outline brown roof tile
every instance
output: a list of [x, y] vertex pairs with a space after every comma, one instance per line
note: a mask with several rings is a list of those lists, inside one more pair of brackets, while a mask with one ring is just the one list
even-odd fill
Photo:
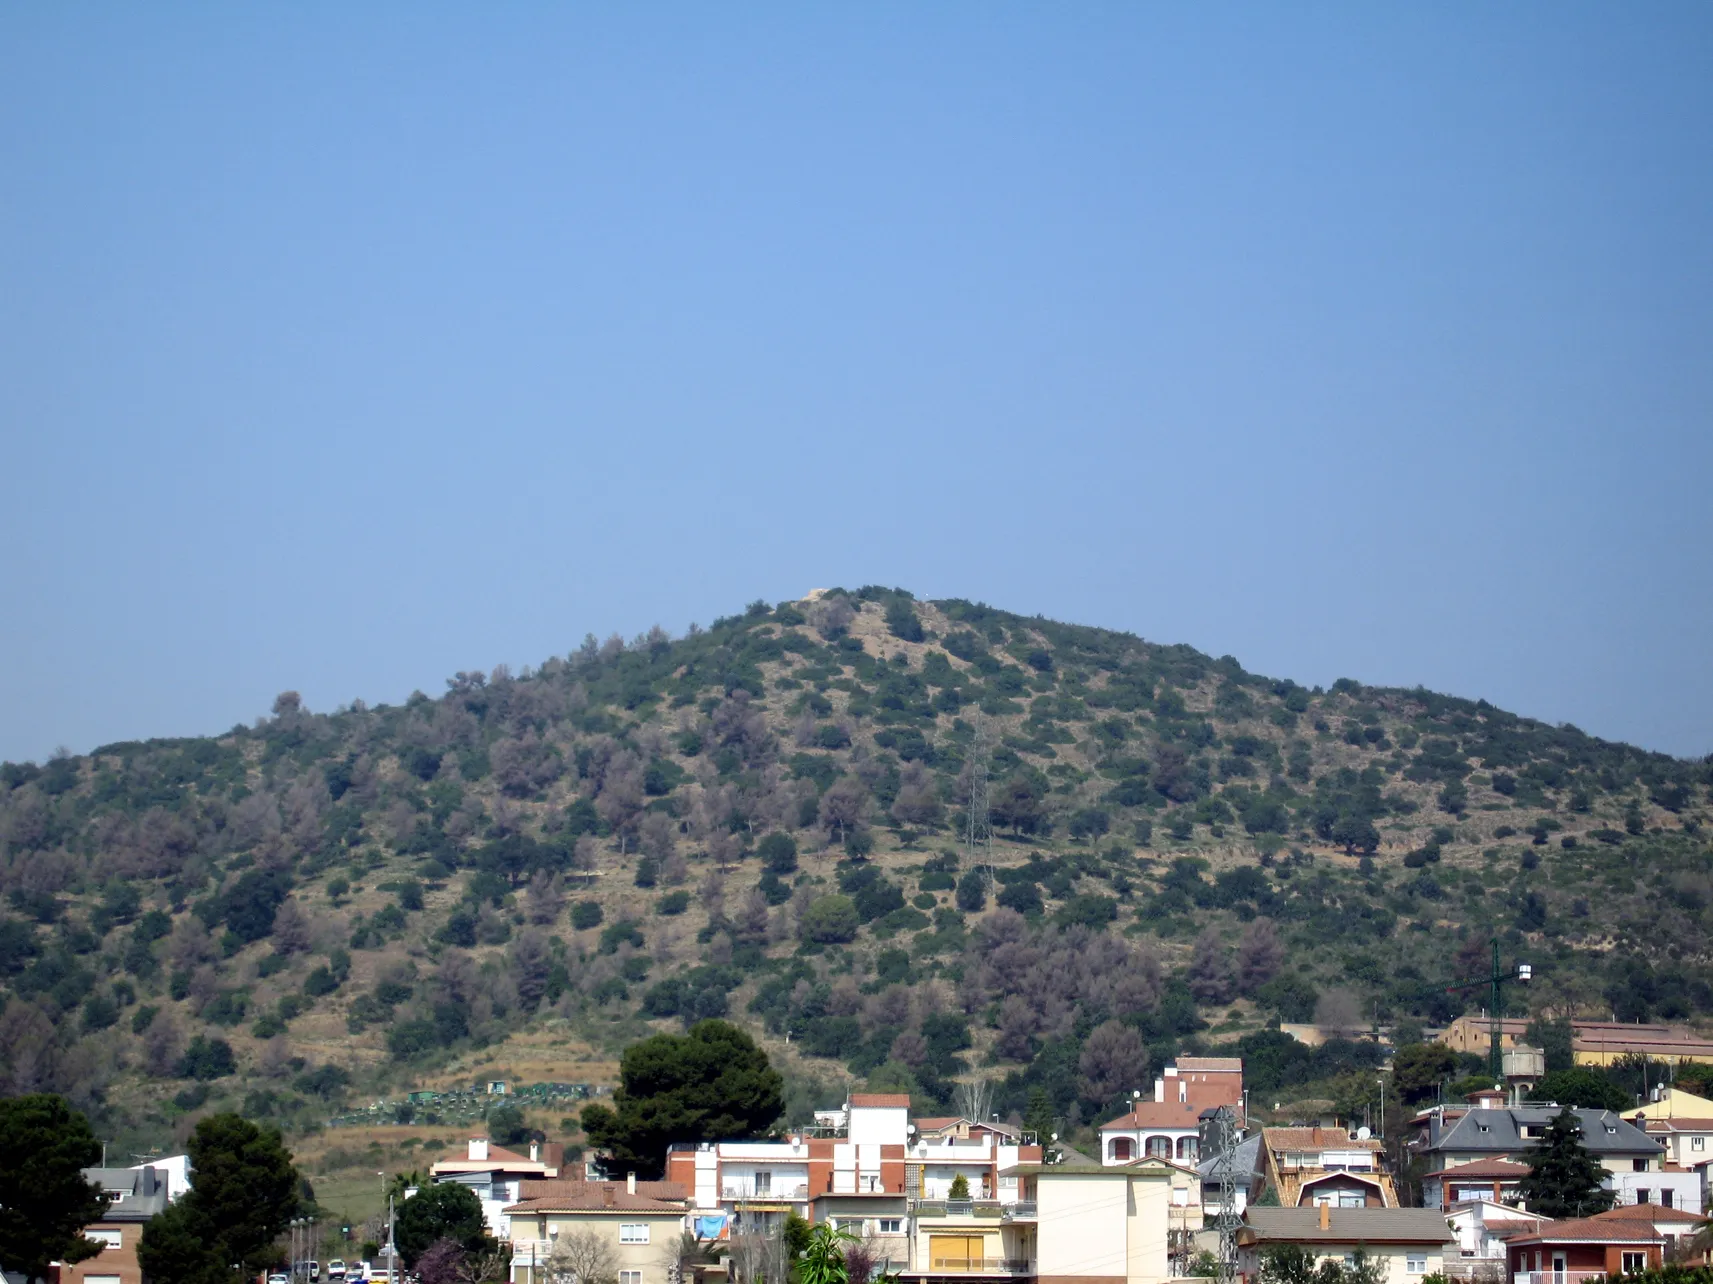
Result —
[[1663, 1240], [1643, 1218], [1604, 1218], [1597, 1215], [1589, 1218], [1548, 1221], [1535, 1230], [1508, 1240], [1511, 1244], [1571, 1242], [1639, 1243], [1657, 1244]]
[[865, 1094], [850, 1094], [849, 1104], [854, 1107], [887, 1108], [908, 1108], [912, 1102], [909, 1094]]

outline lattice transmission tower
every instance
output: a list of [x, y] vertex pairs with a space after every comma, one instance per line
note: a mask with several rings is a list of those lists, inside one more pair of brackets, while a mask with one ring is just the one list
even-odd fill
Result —
[[995, 896], [995, 883], [991, 852], [992, 832], [989, 811], [989, 765], [990, 747], [986, 720], [977, 716], [968, 759], [969, 777], [969, 803], [965, 831], [965, 848], [969, 869], [983, 871], [989, 901]]

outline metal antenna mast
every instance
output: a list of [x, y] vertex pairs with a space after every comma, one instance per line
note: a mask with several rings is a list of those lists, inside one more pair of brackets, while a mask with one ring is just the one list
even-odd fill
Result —
[[991, 859], [991, 826], [989, 816], [989, 747], [986, 721], [978, 716], [975, 721], [969, 760], [969, 811], [966, 824], [965, 843], [971, 869], [985, 869], [988, 899], [994, 896], [994, 878]]
[[1221, 1284], [1232, 1284], [1237, 1275], [1237, 1232], [1242, 1223], [1236, 1208], [1238, 1131], [1231, 1106], [1221, 1106], [1212, 1121], [1212, 1137], [1216, 1149], [1214, 1171], [1219, 1190], [1219, 1204], [1214, 1226], [1218, 1235], [1218, 1279]]

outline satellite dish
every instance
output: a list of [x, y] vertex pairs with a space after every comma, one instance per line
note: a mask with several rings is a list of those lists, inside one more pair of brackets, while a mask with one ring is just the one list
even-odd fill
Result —
[[1370, 1139], [1372, 1135], [1370, 1127], [1362, 1126], [1357, 1129], [1357, 1139], [1361, 1141], [1366, 1141]]

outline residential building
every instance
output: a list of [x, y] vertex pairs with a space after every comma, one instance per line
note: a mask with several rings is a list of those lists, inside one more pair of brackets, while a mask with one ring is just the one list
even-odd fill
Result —
[[1632, 1205], [1659, 1207], [1697, 1215], [1703, 1211], [1704, 1203], [1701, 1174], [1693, 1170], [1682, 1170], [1669, 1165], [1642, 1172], [1615, 1172], [1605, 1184], [1614, 1191], [1615, 1204], [1620, 1207]]
[[1443, 1271], [1448, 1248], [1456, 1242], [1444, 1216], [1435, 1210], [1369, 1207], [1337, 1207], [1323, 1203], [1318, 1206], [1268, 1208], [1250, 1207], [1238, 1232], [1238, 1272], [1245, 1281], [1257, 1280], [1263, 1254], [1270, 1248], [1288, 1245], [1302, 1247], [1320, 1260], [1353, 1261], [1359, 1250], [1379, 1267], [1384, 1284], [1418, 1284], [1423, 1276]]
[[1540, 1226], [1511, 1237], [1506, 1244], [1508, 1271], [1514, 1284], [1581, 1284], [1588, 1280], [1659, 1267], [1663, 1259], [1664, 1239], [1645, 1218], [1599, 1218], [1547, 1221]]
[[1240, 1058], [1185, 1057], [1164, 1068], [1163, 1075], [1155, 1080], [1151, 1101], [1137, 1096], [1130, 1111], [1101, 1126], [1101, 1162], [1110, 1165], [1128, 1164], [1140, 1157], [1170, 1159], [1194, 1165], [1198, 1159], [1203, 1115], [1224, 1106], [1234, 1109], [1241, 1120], [1243, 1109], [1242, 1063]]
[[1647, 1104], [1622, 1113], [1625, 1118], [1634, 1121], [1644, 1116], [1649, 1119], [1713, 1119], [1713, 1100], [1672, 1086], [1660, 1085], [1649, 1092]]
[[1668, 1171], [1674, 1167], [1692, 1171], [1713, 1156], [1713, 1102], [1690, 1093], [1668, 1088], [1657, 1092], [1647, 1105], [1624, 1113], [1623, 1117], [1664, 1147], [1664, 1162]]
[[521, 1183], [559, 1178], [564, 1148], [558, 1143], [530, 1143], [526, 1154], [498, 1146], [486, 1138], [471, 1138], [462, 1157], [438, 1159], [429, 1169], [432, 1182], [453, 1181], [470, 1187], [480, 1200], [489, 1232], [502, 1242], [511, 1238], [506, 1207], [518, 1200]]
[[85, 1168], [82, 1175], [92, 1183], [99, 1183], [109, 1202], [102, 1218], [84, 1229], [85, 1236], [103, 1245], [101, 1252], [91, 1259], [57, 1268], [60, 1284], [141, 1284], [142, 1274], [135, 1254], [145, 1223], [168, 1206], [169, 1194], [166, 1174], [149, 1165], [141, 1168]]
[[1399, 1202], [1392, 1177], [1385, 1169], [1383, 1143], [1369, 1136], [1366, 1129], [1351, 1131], [1341, 1128], [1303, 1127], [1271, 1127], [1261, 1129], [1261, 1152], [1267, 1181], [1277, 1192], [1280, 1206], [1287, 1208], [1325, 1204], [1345, 1208], [1396, 1208]]
[[[1418, 1116], [1419, 1133], [1409, 1146], [1425, 1160], [1429, 1174], [1484, 1159], [1521, 1160], [1543, 1135], [1560, 1110], [1556, 1106], [1545, 1104], [1516, 1106], [1479, 1106], [1459, 1112], [1435, 1109]], [[1576, 1109], [1582, 1144], [1613, 1174], [1657, 1171], [1662, 1167], [1664, 1146], [1613, 1112], [1593, 1109]]]
[[[1670, 1025], [1576, 1020], [1571, 1022], [1573, 1056], [1578, 1065], [1607, 1066], [1628, 1056], [1644, 1056], [1652, 1060], [1677, 1064], [1713, 1061], [1713, 1042], [1683, 1027]], [[1489, 1050], [1492, 1021], [1485, 1015], [1458, 1016], [1439, 1036], [1439, 1041], [1454, 1051], [1485, 1056]], [[1525, 1041], [1528, 1019], [1506, 1018], [1500, 1022], [1501, 1050], [1510, 1050]]]
[[1677, 1240], [1695, 1237], [1704, 1218], [1698, 1213], [1654, 1204], [1621, 1204], [1589, 1220], [1610, 1221], [1621, 1219], [1630, 1219], [1644, 1222], [1663, 1238], [1668, 1252]]
[[[1262, 1155], [1262, 1134], [1258, 1131], [1237, 1142], [1231, 1165], [1234, 1186], [1233, 1199], [1234, 1210], [1240, 1217], [1251, 1202], [1258, 1198], [1265, 1186], [1266, 1170]], [[1220, 1155], [1204, 1150], [1204, 1157], [1196, 1167], [1202, 1184], [1202, 1204], [1205, 1216], [1211, 1218], [1217, 1215], [1223, 1206], [1220, 1171]]]
[[1517, 1185], [1530, 1170], [1526, 1164], [1503, 1159], [1484, 1159], [1429, 1173], [1422, 1178], [1423, 1206], [1431, 1208], [1448, 1208], [1472, 1201], [1487, 1200], [1504, 1206], [1518, 1203]]
[[742, 1214], [765, 1225], [792, 1212], [813, 1221], [832, 1220], [873, 1237], [909, 1236], [904, 1224], [913, 1203], [939, 1204], [949, 1200], [956, 1179], [963, 1176], [969, 1192], [967, 1203], [979, 1207], [1016, 1201], [1015, 1181], [1001, 1174], [1020, 1163], [1040, 1160], [1040, 1148], [1007, 1127], [952, 1117], [909, 1121], [909, 1097], [901, 1094], [852, 1094], [842, 1112], [827, 1112], [828, 1137], [796, 1134], [775, 1142], [717, 1142], [673, 1145], [667, 1154], [666, 1177], [685, 1186], [697, 1216]]
[[[1042, 1284], [1158, 1284], [1171, 1276], [1168, 1249], [1169, 1210], [1174, 1181], [1190, 1186], [1182, 1170], [1160, 1161], [1142, 1160], [1121, 1168], [1085, 1160], [1049, 1165], [1021, 1164], [1010, 1174], [1018, 1180], [1020, 1198], [999, 1226], [1000, 1259], [983, 1262], [984, 1273], [1001, 1277], [1032, 1276]], [[957, 1269], [956, 1243], [938, 1244], [930, 1237], [918, 1276], [946, 1274], [968, 1279], [975, 1271]], [[963, 1250], [973, 1263], [976, 1246], [973, 1240]], [[981, 1247], [985, 1254], [993, 1240], [984, 1234]]]
[[672, 1182], [639, 1182], [632, 1176], [623, 1181], [519, 1180], [520, 1198], [503, 1209], [512, 1250], [511, 1284], [549, 1284], [556, 1274], [550, 1267], [556, 1248], [574, 1236], [593, 1231], [609, 1243], [613, 1251], [617, 1284], [677, 1284], [677, 1252], [689, 1207], [684, 1187]]
[[1502, 1277], [1507, 1267], [1507, 1241], [1517, 1235], [1538, 1228], [1547, 1218], [1491, 1199], [1479, 1198], [1459, 1202], [1445, 1211], [1446, 1220], [1456, 1239], [1456, 1252], [1447, 1247], [1445, 1266], [1448, 1275], [1464, 1278]]

